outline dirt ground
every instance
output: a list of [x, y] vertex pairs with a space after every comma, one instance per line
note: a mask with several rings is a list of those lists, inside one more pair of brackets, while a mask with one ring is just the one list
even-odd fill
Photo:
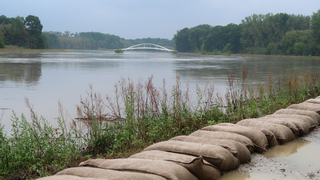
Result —
[[268, 152], [261, 154], [253, 153], [251, 163], [241, 164], [237, 170], [226, 172], [222, 175], [221, 180], [279, 180], [283, 179], [288, 180], [302, 180], [309, 179], [320, 180], [320, 128], [312, 130], [308, 135], [299, 138], [291, 142], [281, 145], [270, 148]]

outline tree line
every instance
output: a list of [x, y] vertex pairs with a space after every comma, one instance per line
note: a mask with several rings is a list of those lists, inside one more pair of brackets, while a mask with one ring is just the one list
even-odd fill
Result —
[[127, 40], [115, 35], [105, 34], [97, 32], [90, 32], [70, 33], [69, 31], [61, 32], [57, 32], [52, 31], [48, 32], [43, 32], [47, 40], [48, 48], [51, 49], [93, 49], [91, 50], [100, 49], [119, 49], [131, 46], [136, 44], [143, 43], [153, 43], [164, 46], [174, 47], [174, 41], [172, 40], [156, 38], [148, 38], [138, 39], [130, 40], [132, 39]]
[[9, 18], [1, 14], [0, 19], [0, 48], [4, 48], [5, 45], [15, 45], [21, 47], [29, 48], [34, 49], [42, 49], [47, 48], [47, 46], [45, 38], [43, 34], [42, 33], [42, 29], [43, 27], [38, 17], [31, 15], [27, 16], [26, 18], [19, 16], [18, 16], [14, 18]]
[[7, 45], [12, 45], [25, 48], [32, 49], [87, 49], [91, 50], [102, 49], [118, 49], [128, 47], [136, 44], [143, 43], [153, 43], [168, 47], [174, 48], [175, 45], [173, 40], [164, 39], [158, 38], [153, 38], [131, 39], [127, 40], [118, 36], [96, 32], [88, 32], [72, 33], [68, 31], [63, 32], [52, 31], [46, 32], [42, 32], [43, 25], [41, 23], [40, 19], [36, 16], [30, 15], [25, 18], [18, 16], [14, 18], [9, 18], [3, 15], [0, 18], [0, 48], [4, 48], [6, 44]]
[[320, 9], [311, 16], [295, 15], [291, 15], [284, 13], [260, 15], [254, 14], [245, 18], [239, 25], [235, 24], [229, 24], [225, 26], [211, 26], [205, 24], [190, 28], [185, 28], [180, 30], [174, 35], [174, 39], [176, 46], [176, 50], [180, 52], [212, 52], [217, 51], [233, 53], [253, 54], [286, 55], [320, 55]]

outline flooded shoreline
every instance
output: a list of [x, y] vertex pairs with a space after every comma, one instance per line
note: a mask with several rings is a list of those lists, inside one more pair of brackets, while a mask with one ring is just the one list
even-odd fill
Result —
[[237, 170], [226, 172], [222, 175], [221, 180], [251, 180], [256, 179], [260, 180], [279, 179], [284, 179], [288, 180], [293, 179], [320, 179], [320, 153], [320, 128], [315, 129], [307, 135], [299, 138], [295, 140], [282, 145], [278, 145], [274, 147], [268, 149], [268, 151], [262, 154], [258, 154], [256, 153], [252, 154], [252, 159], [250, 163], [242, 164], [239, 166]]

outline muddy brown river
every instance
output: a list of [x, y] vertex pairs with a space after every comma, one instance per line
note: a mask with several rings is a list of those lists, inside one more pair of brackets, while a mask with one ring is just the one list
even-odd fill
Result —
[[271, 148], [270, 147], [268, 152], [261, 154], [256, 153], [252, 154], [252, 162], [245, 164], [241, 164], [238, 169], [233, 171], [227, 172], [221, 177], [221, 180], [280, 180], [284, 179], [287, 180], [300, 180], [311, 179], [320, 180], [320, 128], [314, 130], [307, 135], [290, 142], [283, 145], [279, 145]]

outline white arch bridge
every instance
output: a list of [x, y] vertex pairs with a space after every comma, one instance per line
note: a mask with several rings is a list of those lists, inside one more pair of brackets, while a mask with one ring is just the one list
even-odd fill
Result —
[[124, 51], [131, 50], [155, 50], [166, 51], [170, 52], [174, 50], [169, 49], [159, 45], [151, 43], [142, 43], [140, 44], [134, 45], [127, 48], [123, 48], [122, 50]]

